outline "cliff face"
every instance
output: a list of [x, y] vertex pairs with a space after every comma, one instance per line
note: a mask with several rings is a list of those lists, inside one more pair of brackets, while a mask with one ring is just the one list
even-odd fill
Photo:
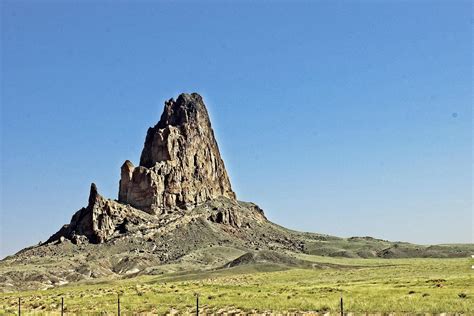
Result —
[[222, 196], [232, 199], [236, 198], [231, 186], [211, 125], [207, 110], [200, 95], [194, 94], [181, 94], [176, 101], [172, 99], [166, 102], [164, 111], [159, 122], [153, 127], [148, 130], [140, 161], [140, 165], [136, 167], [128, 160], [122, 166], [119, 190], [119, 202], [129, 204], [134, 207], [149, 213], [154, 214], [190, 209], [205, 202]]

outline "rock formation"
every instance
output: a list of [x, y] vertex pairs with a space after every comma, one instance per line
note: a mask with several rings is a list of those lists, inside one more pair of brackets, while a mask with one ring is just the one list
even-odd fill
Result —
[[[103, 198], [98, 194], [96, 186], [92, 183], [88, 206], [76, 212], [68, 225], [64, 225], [59, 231], [48, 239], [47, 243], [65, 238], [77, 243], [87, 241], [93, 243], [101, 243], [113, 236], [127, 231], [127, 225], [139, 226], [144, 223], [157, 226], [175, 220], [179, 214], [212, 200], [223, 198], [236, 202], [236, 198], [217, 145], [206, 108], [199, 94], [180, 94], [176, 101], [171, 99], [165, 103], [164, 111], [159, 122], [148, 130], [140, 161], [140, 165], [136, 167], [128, 160], [121, 166], [121, 179], [119, 185], [118, 201]], [[232, 210], [217, 210], [208, 218], [213, 222], [220, 223], [239, 228], [241, 223], [238, 215]]]
[[119, 202], [128, 204], [151, 214], [159, 214], [176, 210], [188, 210], [206, 201], [222, 196], [235, 199], [235, 194], [232, 190], [230, 182], [214, 136], [207, 110], [200, 95], [194, 94], [181, 94], [175, 102], [172, 98], [165, 103], [164, 111], [159, 122], [152, 128], [148, 130], [140, 161], [140, 166], [134, 167], [130, 161], [126, 161], [122, 166], [119, 190]]
[[96, 185], [92, 182], [91, 186], [88, 206], [81, 209], [74, 214], [71, 220], [70, 224], [64, 225], [57, 233], [50, 237], [46, 243], [64, 238], [71, 240], [74, 244], [79, 244], [86, 241], [93, 243], [102, 243], [108, 238], [115, 234], [124, 233], [128, 230], [128, 225], [135, 225], [152, 221], [152, 219], [150, 215], [112, 200], [106, 199], [98, 193]]
[[161, 274], [165, 271], [181, 273], [191, 268], [194, 273], [200, 269], [210, 271], [246, 264], [273, 264], [279, 270], [285, 267], [317, 268], [334, 265], [298, 259], [300, 254], [361, 258], [387, 257], [464, 257], [473, 252], [474, 246], [424, 246], [366, 238], [351, 238], [347, 239], [313, 233], [302, 233], [287, 229], [268, 221], [262, 209], [253, 203], [236, 200], [218, 148], [204, 103], [198, 94], [182, 94], [177, 99], [166, 102], [164, 111], [158, 124], [148, 130], [139, 166], [134, 166], [129, 160], [122, 165], [118, 200], [106, 199], [99, 194], [95, 184], [91, 185], [88, 205], [75, 213], [69, 224], [65, 225], [45, 242], [22, 250], [16, 254], [0, 261], [0, 291], [43, 289], [93, 278], [108, 278], [148, 274]]

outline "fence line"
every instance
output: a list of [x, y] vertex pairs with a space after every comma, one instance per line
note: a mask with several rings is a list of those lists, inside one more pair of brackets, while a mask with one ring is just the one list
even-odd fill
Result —
[[[120, 294], [117, 294], [117, 316], [122, 316], [121, 315]], [[196, 298], [196, 316], [199, 316], [199, 294], [197, 293], [195, 294]], [[340, 302], [340, 316], [344, 316], [343, 298], [341, 295]], [[64, 297], [61, 297], [61, 316], [64, 316]], [[18, 300], [18, 316], [21, 316], [21, 297], [19, 297]]]

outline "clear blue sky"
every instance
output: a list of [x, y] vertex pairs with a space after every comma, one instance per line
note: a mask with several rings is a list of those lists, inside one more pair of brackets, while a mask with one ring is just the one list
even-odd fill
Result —
[[1, 162], [1, 257], [46, 239], [70, 219], [75, 211], [86, 205], [90, 183], [95, 182], [103, 195], [116, 199], [121, 165], [126, 159], [138, 163], [147, 128], [158, 121], [165, 100], [184, 92], [198, 92], [204, 96], [225, 162], [238, 198], [258, 203], [272, 221], [295, 229], [344, 236], [369, 236], [420, 243], [441, 243], [472, 242], [472, 58], [472, 8], [468, 1], [380, 1], [250, 2], [180, 2], [44, 1], [5, 1], [1, 2]]

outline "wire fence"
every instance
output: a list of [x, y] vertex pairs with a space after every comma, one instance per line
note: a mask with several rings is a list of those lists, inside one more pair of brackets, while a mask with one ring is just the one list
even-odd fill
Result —
[[[337, 303], [337, 311], [303, 311], [279, 312], [265, 311], [261, 312], [257, 311], [243, 311], [237, 308], [224, 308], [218, 309], [212, 306], [202, 305], [198, 294], [186, 298], [186, 303], [185, 308], [176, 309], [169, 305], [164, 303], [155, 303], [144, 300], [140, 302], [127, 296], [123, 296], [119, 295], [113, 297], [101, 298], [97, 306], [101, 307], [92, 311], [88, 311], [79, 303], [75, 302], [68, 305], [66, 297], [59, 297], [54, 302], [50, 302], [48, 307], [41, 302], [31, 301], [33, 298], [25, 297], [18, 297], [16, 304], [9, 304], [0, 309], [0, 315], [50, 315], [54, 316], [77, 315], [116, 315], [120, 316], [129, 315], [188, 315], [192, 316], [207, 315], [230, 315], [234, 316], [241, 315], [263, 315], [268, 316], [279, 315], [310, 316], [308, 315], [321, 316], [354, 316], [358, 315], [373, 316], [418, 315], [422, 315], [426, 316], [431, 315], [449, 316], [468, 315], [461, 313], [422, 313], [392, 312], [394, 313], [360, 312], [354, 313], [345, 310], [343, 296]], [[26, 302], [29, 305], [25, 308]]]
[[[166, 306], [163, 304], [154, 304], [150, 302], [127, 302], [126, 297], [125, 298], [119, 294], [114, 298], [100, 299], [100, 309], [92, 312], [83, 309], [76, 302], [70, 306], [67, 304], [67, 300], [63, 297], [58, 297], [57, 302], [49, 302], [48, 308], [40, 302], [33, 302], [29, 301], [28, 308], [25, 308], [25, 304], [28, 300], [28, 297], [19, 297], [15, 305], [2, 306], [4, 311], [0, 310], [0, 315], [59, 315], [63, 316], [68, 315], [116, 315], [120, 316], [127, 315], [226, 315], [282, 315], [285, 313], [279, 312], [246, 312], [238, 309], [222, 310], [217, 310], [201, 304], [199, 294], [196, 294], [187, 301], [194, 304], [187, 304], [185, 310], [177, 310], [170, 306]], [[331, 313], [331, 315], [352, 315], [352, 313], [345, 313], [343, 297], [340, 297], [339, 310], [337, 313]], [[329, 312], [311, 312], [292, 312], [286, 314], [295, 315], [329, 315]]]

